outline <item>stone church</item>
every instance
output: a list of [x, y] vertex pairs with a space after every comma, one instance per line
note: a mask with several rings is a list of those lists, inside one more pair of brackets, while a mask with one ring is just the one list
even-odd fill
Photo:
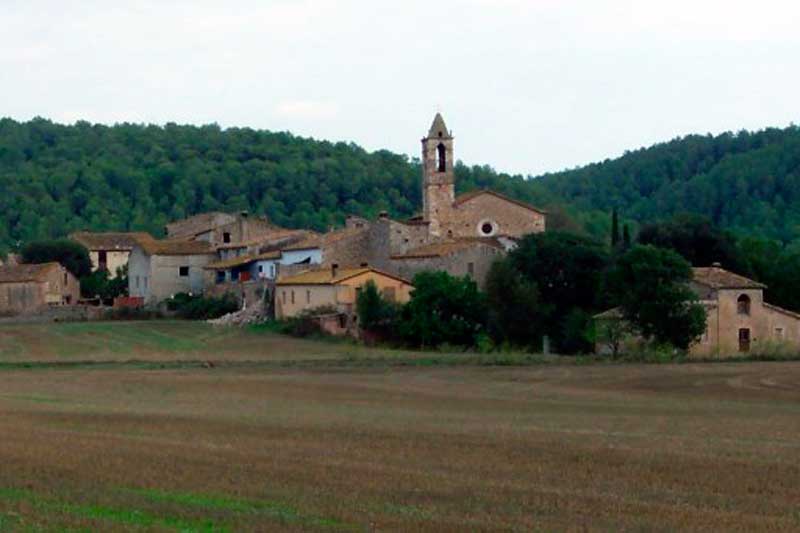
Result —
[[455, 197], [454, 154], [454, 139], [441, 114], [437, 113], [426, 137], [422, 139], [423, 187], [423, 210], [420, 220], [427, 224], [430, 239], [447, 238], [455, 239], [476, 237], [480, 238], [501, 237], [518, 238], [526, 234], [544, 232], [546, 216], [543, 211], [527, 204], [508, 198], [489, 190], [479, 190]]

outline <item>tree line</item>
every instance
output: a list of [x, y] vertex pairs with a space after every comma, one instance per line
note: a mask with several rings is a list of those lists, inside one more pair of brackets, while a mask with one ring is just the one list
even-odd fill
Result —
[[[342, 223], [346, 213], [372, 217], [384, 209], [398, 219], [416, 214], [421, 204], [420, 160], [382, 150], [369, 152], [352, 143], [318, 141], [285, 133], [205, 126], [119, 124], [112, 127], [81, 122], [67, 126], [39, 118], [26, 122], [0, 119], [0, 255], [34, 241], [64, 237], [73, 231], [147, 231], [159, 237], [168, 221], [210, 210], [245, 211], [267, 216], [278, 225], [323, 230]], [[800, 227], [800, 129], [793, 127], [715, 136], [690, 136], [625, 154], [619, 158], [568, 171], [536, 177], [499, 173], [488, 166], [455, 165], [457, 193], [486, 187], [549, 210], [548, 227], [603, 239], [611, 229], [611, 209], [620, 208], [632, 234], [643, 224], [664, 219], [687, 210], [710, 217], [712, 222], [738, 235], [765, 237], [782, 246], [798, 246]]]

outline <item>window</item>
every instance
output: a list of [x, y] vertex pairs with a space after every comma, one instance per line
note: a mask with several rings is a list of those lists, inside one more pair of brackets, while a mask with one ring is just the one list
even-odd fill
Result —
[[774, 330], [774, 334], [775, 338], [779, 340], [783, 340], [784, 338], [784, 328], [782, 327], [776, 327]]
[[481, 232], [485, 235], [489, 235], [493, 232], [493, 227], [491, 223], [487, 222], [486, 222], [481, 225]]
[[309, 290], [306, 291], [306, 296], [307, 304], [310, 304], [311, 302], [311, 291]]
[[148, 278], [149, 277], [145, 276], [143, 278], [143, 285], [145, 290], [147, 290], [148, 286]]
[[65, 287], [68, 286], [68, 275], [65, 271], [63, 278], [64, 278], [64, 285]]
[[135, 287], [138, 289], [140, 286], [140, 278], [139, 276], [135, 276]]
[[223, 235], [223, 242], [226, 243], [230, 243], [231, 241], [231, 234], [228, 232], [224, 232]]
[[286, 304], [287, 299], [286, 295], [286, 291], [284, 289], [282, 292], [282, 298], [283, 304]]
[[291, 292], [291, 303], [294, 304], [295, 302], [295, 292], [293, 289]]
[[98, 269], [101, 270], [107, 270], [107, 252], [104, 250], [102, 250], [98, 252]]
[[182, 266], [180, 267], [179, 268], [179, 276], [182, 277], [188, 277], [189, 275], [189, 266]]
[[737, 308], [738, 314], [743, 315], [749, 315], [750, 313], [751, 301], [750, 297], [745, 294], [741, 294], [737, 300]]
[[270, 267], [270, 275], [273, 279], [275, 276], [275, 268], [276, 268], [274, 264], [271, 264]]
[[224, 283], [225, 279], [225, 271], [223, 270], [218, 270], [216, 273], [216, 280], [217, 284], [221, 284]]
[[469, 277], [474, 277], [474, 263], [470, 262], [467, 265], [467, 269]]
[[259, 265], [258, 268], [258, 272], [259, 274], [263, 273], [263, 265]]

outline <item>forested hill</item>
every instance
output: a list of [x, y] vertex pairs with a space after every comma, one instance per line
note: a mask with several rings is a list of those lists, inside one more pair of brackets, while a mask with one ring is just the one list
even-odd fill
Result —
[[[323, 229], [341, 222], [347, 212], [373, 216], [383, 209], [398, 217], [413, 215], [421, 206], [419, 162], [387, 151], [368, 152], [353, 144], [316, 141], [281, 133], [212, 126], [145, 126], [125, 124], [112, 127], [85, 123], [67, 126], [40, 119], [22, 123], [3, 118], [0, 129], [0, 252], [32, 240], [63, 236], [75, 230], [146, 230], [158, 235], [167, 221], [207, 210], [245, 210], [266, 215], [278, 225]], [[607, 232], [609, 209], [619, 207], [624, 217], [646, 221], [689, 210], [711, 215], [715, 220], [740, 232], [762, 232], [788, 241], [800, 237], [800, 131], [795, 128], [715, 137], [692, 136], [627, 154], [622, 158], [531, 180], [497, 173], [489, 167], [456, 166], [458, 192], [485, 186], [554, 211], [553, 221], [560, 225], [580, 224], [596, 235]]]
[[649, 221], [688, 211], [706, 215], [719, 225], [736, 233], [759, 234], [787, 242], [800, 239], [800, 128], [794, 126], [784, 129], [768, 129], [754, 133], [744, 132], [714, 136], [693, 135], [627, 153], [621, 158], [590, 165], [582, 168], [544, 176], [537, 180], [535, 187], [570, 203], [575, 208], [608, 210], [617, 206], [625, 216], [641, 221]]

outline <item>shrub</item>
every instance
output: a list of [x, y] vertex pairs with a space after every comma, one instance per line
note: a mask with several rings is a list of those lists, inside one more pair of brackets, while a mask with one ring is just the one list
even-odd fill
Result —
[[217, 318], [222, 316], [239, 310], [239, 306], [238, 302], [234, 296], [227, 294], [221, 297], [207, 297], [180, 293], [165, 301], [169, 311], [175, 312], [178, 317], [191, 320], [205, 320]]

